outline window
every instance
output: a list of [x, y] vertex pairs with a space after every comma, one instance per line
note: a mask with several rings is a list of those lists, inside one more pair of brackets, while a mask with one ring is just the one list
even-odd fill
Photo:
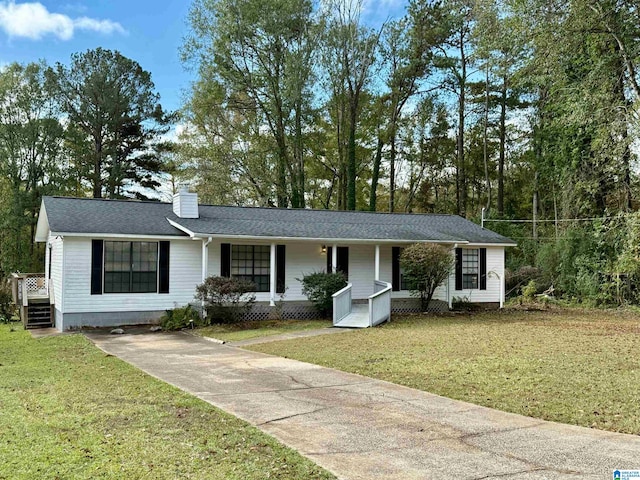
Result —
[[[406, 279], [402, 266], [399, 262], [400, 288], [400, 290], [411, 290], [413, 289], [413, 285]], [[400, 248], [399, 251], [399, 257], [401, 256], [404, 250], [404, 248]]]
[[157, 284], [158, 242], [136, 242], [104, 241], [104, 293], [149, 293], [158, 291]]
[[256, 292], [270, 292], [270, 247], [266, 245], [264, 246], [240, 245], [232, 245], [231, 250], [231, 275], [232, 277], [253, 282], [256, 286]]
[[479, 259], [479, 249], [462, 249], [462, 289], [478, 289], [479, 271], [480, 262]]

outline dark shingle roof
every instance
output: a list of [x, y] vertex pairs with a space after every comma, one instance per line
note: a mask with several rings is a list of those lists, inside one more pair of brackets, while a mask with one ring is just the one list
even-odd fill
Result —
[[44, 201], [51, 232], [82, 233], [172, 235], [183, 235], [179, 230], [170, 225], [168, 219], [196, 234], [209, 235], [329, 239], [421, 241], [428, 241], [514, 244], [511, 240], [456, 215], [422, 214], [396, 214], [298, 209], [285, 209], [199, 205], [199, 219], [186, 219], [175, 216], [171, 203], [103, 200], [45, 197]]
[[184, 236], [183, 232], [170, 225], [166, 218], [172, 211], [172, 204], [153, 202], [107, 200], [83, 198], [51, 197], [45, 197], [43, 199], [50, 230], [54, 232], [65, 233], [90, 233], [142, 235], [169, 235]]

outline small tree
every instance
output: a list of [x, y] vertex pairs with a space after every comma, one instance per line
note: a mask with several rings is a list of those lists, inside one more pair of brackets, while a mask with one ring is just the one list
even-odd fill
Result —
[[342, 272], [327, 273], [325, 272], [315, 272], [304, 276], [301, 280], [297, 279], [302, 282], [302, 292], [322, 315], [327, 315], [331, 313], [333, 305], [332, 295], [348, 285], [346, 279]]
[[422, 309], [426, 310], [437, 287], [448, 277], [453, 265], [453, 257], [450, 249], [437, 244], [417, 243], [405, 248], [400, 258], [400, 264], [404, 272], [404, 276], [410, 286], [413, 295], [420, 296]]
[[204, 302], [206, 313], [206, 317], [208, 322], [218, 321], [228, 323], [241, 321], [244, 316], [252, 307], [255, 301], [255, 293], [256, 287], [253, 282], [227, 277], [212, 276], [205, 279], [204, 283], [196, 287], [196, 293], [195, 298]]

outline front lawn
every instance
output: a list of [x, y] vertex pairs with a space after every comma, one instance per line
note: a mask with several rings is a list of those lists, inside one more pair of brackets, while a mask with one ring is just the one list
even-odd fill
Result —
[[640, 435], [640, 317], [637, 313], [602, 310], [563, 310], [551, 312], [532, 312], [512, 311], [479, 313], [474, 315], [394, 317], [390, 324], [345, 335], [322, 336], [251, 346], [252, 350], [283, 356], [385, 380], [460, 400], [542, 419]]
[[333, 327], [331, 320], [271, 320], [265, 321], [243, 322], [235, 324], [218, 324], [198, 329], [196, 332], [204, 336], [211, 337], [230, 342], [235, 341], [239, 341], [259, 337], [291, 333], [298, 331], [311, 330]]
[[0, 325], [0, 473], [0, 479], [141, 479], [177, 479], [328, 479], [333, 477], [310, 461], [244, 422], [196, 398], [151, 377], [131, 366], [97, 349], [81, 335], [67, 335], [35, 340], [18, 325], [13, 333], [7, 325]]

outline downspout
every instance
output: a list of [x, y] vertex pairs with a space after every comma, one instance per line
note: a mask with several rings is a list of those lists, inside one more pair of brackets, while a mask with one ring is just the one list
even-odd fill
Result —
[[[204, 283], [208, 275], [208, 245], [212, 242], [212, 237], [209, 237], [205, 240], [203, 237], [202, 248], [202, 283]], [[204, 300], [201, 301], [202, 313], [203, 319], [206, 315], [205, 310], [205, 302]]]

